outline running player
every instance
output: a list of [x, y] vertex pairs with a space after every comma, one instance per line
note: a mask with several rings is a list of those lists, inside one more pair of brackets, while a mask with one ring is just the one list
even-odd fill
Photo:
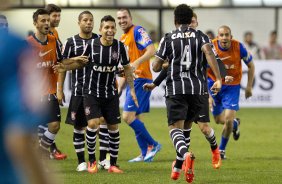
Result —
[[[185, 177], [187, 182], [192, 183], [194, 176], [194, 155], [188, 152], [188, 150], [185, 139], [190, 139], [189, 135], [185, 136], [183, 130], [187, 123], [189, 123], [196, 118], [204, 103], [202, 97], [207, 92], [206, 88], [206, 72], [202, 69], [206, 65], [202, 63], [203, 59], [203, 55], [205, 55], [206, 59], [216, 76], [216, 81], [211, 89], [215, 94], [221, 89], [221, 78], [215, 56], [210, 45], [209, 38], [199, 30], [197, 31], [189, 26], [193, 16], [193, 11], [189, 6], [182, 4], [175, 8], [174, 13], [174, 19], [176, 30], [166, 34], [160, 42], [159, 50], [157, 51], [155, 60], [153, 63], [153, 69], [156, 73], [161, 70], [164, 60], [168, 59], [169, 64], [167, 73], [166, 92], [166, 102], [168, 117], [169, 132], [176, 151], [179, 156], [185, 160]], [[181, 164], [173, 169], [181, 168], [182, 164]], [[177, 179], [177, 175], [176, 177], [171, 179]], [[188, 119], [188, 122], [184, 121]]]
[[[232, 36], [230, 27], [224, 25], [224, 26], [219, 27], [217, 39], [212, 41], [215, 49], [218, 55], [224, 63], [228, 76], [231, 76], [235, 79], [230, 83], [223, 82], [222, 90], [217, 96], [213, 95], [212, 91], [209, 91], [213, 99], [212, 108], [212, 112], [214, 116], [216, 123], [224, 125], [223, 128], [220, 146], [219, 147], [222, 160], [226, 158], [225, 153], [226, 146], [228, 142], [230, 134], [231, 134], [233, 130], [233, 136], [234, 140], [238, 140], [240, 135], [239, 127], [240, 123], [240, 119], [236, 118], [236, 113], [239, 109], [240, 85], [241, 80], [242, 76], [242, 66], [241, 59], [248, 67], [248, 79], [247, 86], [245, 90], [245, 97], [246, 99], [252, 96], [252, 87], [254, 79], [254, 64], [252, 61], [252, 56], [246, 49], [243, 44], [233, 39], [232, 40]], [[213, 85], [215, 78], [213, 74], [209, 68], [208, 71], [208, 86], [210, 87]]]

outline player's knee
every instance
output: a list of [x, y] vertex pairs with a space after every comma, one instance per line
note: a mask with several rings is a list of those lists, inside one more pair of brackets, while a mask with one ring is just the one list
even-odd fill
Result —
[[54, 122], [48, 125], [49, 132], [50, 131], [52, 133], [57, 134], [59, 131], [60, 127], [60, 123], [58, 122]]
[[124, 121], [128, 124], [132, 123], [134, 121], [135, 117], [135, 116], [132, 115], [127, 113], [128, 114], [123, 114], [122, 117]]
[[97, 129], [98, 128], [99, 120], [98, 122], [96, 121], [89, 121], [88, 123], [88, 127], [92, 129]]

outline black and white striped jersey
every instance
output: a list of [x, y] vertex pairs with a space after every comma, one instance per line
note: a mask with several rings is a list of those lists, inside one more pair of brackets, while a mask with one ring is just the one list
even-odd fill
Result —
[[166, 91], [166, 96], [172, 95], [183, 94], [204, 94], [206, 91], [206, 74], [204, 60], [204, 54], [201, 49], [204, 44], [210, 44], [209, 37], [199, 30], [195, 30], [189, 27], [181, 25], [178, 29], [166, 34], [161, 40], [159, 47], [157, 52], [155, 56], [163, 60], [169, 60], [169, 65], [167, 74]]
[[126, 48], [123, 43], [115, 39], [113, 40], [113, 44], [110, 46], [103, 46], [99, 38], [92, 40], [88, 41], [88, 46], [85, 55], [89, 55], [89, 62], [86, 67], [87, 69], [86, 82], [84, 88], [84, 94], [94, 95], [99, 98], [110, 98], [117, 95], [116, 73], [119, 64], [124, 65], [129, 65], [129, 57]]
[[[94, 33], [93, 33], [91, 38], [89, 39], [84, 39], [79, 36], [79, 34], [73, 36], [67, 39], [66, 43], [64, 45], [63, 54], [63, 58], [66, 59], [73, 57], [79, 56], [84, 54], [86, 50], [86, 46], [88, 41], [99, 37], [100, 36]], [[72, 73], [71, 79], [72, 95], [77, 96], [82, 96], [83, 94], [83, 87], [85, 82], [86, 72], [86, 67], [84, 67], [84, 68], [71, 71]]]

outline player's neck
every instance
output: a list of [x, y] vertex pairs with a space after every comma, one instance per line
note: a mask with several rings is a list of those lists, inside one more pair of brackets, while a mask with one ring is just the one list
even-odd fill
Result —
[[92, 36], [92, 32], [90, 33], [86, 33], [80, 32], [79, 35], [81, 38], [86, 39], [90, 39]]
[[101, 36], [100, 41], [103, 46], [108, 46], [112, 45], [113, 41], [114, 40], [107, 40], [102, 37]]
[[35, 31], [35, 37], [41, 42], [45, 42], [47, 39], [47, 35], [45, 35], [37, 31], [36, 33]]

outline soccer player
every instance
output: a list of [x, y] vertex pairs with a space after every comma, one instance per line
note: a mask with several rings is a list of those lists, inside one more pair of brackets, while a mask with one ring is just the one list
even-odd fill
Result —
[[[221, 166], [221, 162], [220, 155], [216, 139], [214, 130], [209, 126], [210, 119], [209, 118], [209, 103], [208, 99], [209, 97], [207, 87], [207, 83], [206, 85], [205, 94], [200, 96], [204, 102], [202, 106], [198, 116], [195, 118], [194, 122], [197, 123], [200, 129], [205, 136], [210, 145], [212, 153], [212, 164], [215, 169], [217, 169]], [[152, 82], [154, 83], [148, 83], [144, 84], [143, 89], [152, 91], [155, 87], [160, 85], [163, 80], [167, 77], [167, 63], [162, 66], [163, 67], [161, 72], [157, 78]], [[174, 170], [174, 167], [171, 174], [171, 178], [175, 180], [179, 178], [183, 163], [183, 159], [180, 154], [177, 154], [176, 161], [174, 161], [172, 165], [176, 168]], [[185, 125], [183, 131], [185, 137], [185, 141], [188, 149], [189, 149], [190, 143], [190, 135], [193, 119], [186, 119], [185, 121]], [[191, 23], [189, 26], [190, 27], [196, 30], [196, 28], [198, 25], [197, 16], [195, 12], [194, 11]], [[202, 62], [203, 63], [203, 67], [204, 73], [206, 70], [206, 65], [205, 67], [207, 60], [206, 62], [205, 57]], [[222, 76], [223, 78], [226, 76]]]
[[215, 94], [220, 91], [221, 85], [221, 78], [216, 59], [209, 42], [209, 38], [199, 30], [194, 29], [189, 27], [193, 16], [193, 11], [188, 5], [182, 4], [176, 7], [174, 11], [174, 20], [176, 29], [164, 36], [160, 42], [159, 50], [157, 51], [155, 60], [153, 63], [153, 69], [156, 73], [160, 71], [165, 60], [167, 59], [169, 63], [167, 76], [166, 89], [166, 101], [169, 130], [169, 132], [176, 151], [185, 161], [185, 177], [187, 182], [192, 183], [194, 176], [194, 154], [189, 152], [184, 139], [190, 139], [190, 136], [185, 136], [183, 130], [187, 123], [185, 120], [197, 118], [198, 114], [204, 104], [202, 97], [206, 92], [206, 82], [205, 78], [206, 72], [202, 69], [204, 66], [202, 62], [204, 54], [206, 59], [216, 76], [216, 80], [211, 89]]
[[[26, 42], [23, 39], [8, 32], [8, 25], [7, 18], [1, 15], [0, 14], [0, 22], [1, 26], [0, 31], [0, 40], [1, 44], [0, 51], [0, 61], [1, 65], [0, 74], [1, 83], [0, 84], [1, 93], [0, 100], [1, 101], [0, 108], [0, 164], [0, 176], [1, 180], [0, 183], [11, 184], [29, 183], [34, 184], [40, 183], [45, 184], [55, 182], [50, 180], [44, 171], [37, 154], [34, 149], [31, 143], [33, 139], [33, 133], [38, 125], [37, 123], [40, 117], [37, 117], [38, 103], [33, 103], [39, 93], [38, 82], [39, 77], [33, 69], [35, 59], [32, 57], [32, 53]], [[2, 22], [4, 25], [5, 29], [2, 29]], [[5, 19], [5, 24], [1, 19]]]
[[[59, 38], [58, 31], [57, 33], [56, 27], [58, 27], [60, 22], [61, 10], [61, 8], [53, 4], [49, 4], [46, 6], [46, 10], [50, 13], [50, 25], [49, 34], [54, 36], [57, 40], [59, 44], [60, 49], [62, 48], [62, 44]], [[55, 141], [51, 144], [50, 149], [50, 158], [53, 159], [62, 160], [67, 158], [67, 155], [61, 152], [57, 147]], [[56, 94], [60, 105], [63, 105], [64, 98], [63, 89], [61, 89], [57, 91], [57, 94]], [[41, 139], [44, 133], [47, 129], [47, 127], [43, 125], [40, 125], [38, 128], [38, 134], [39, 140]], [[62, 75], [62, 79], [64, 82], [65, 74], [61, 74]]]
[[[231, 76], [235, 79], [230, 83], [223, 82], [222, 90], [217, 95], [213, 95], [213, 91], [209, 91], [209, 92], [213, 99], [212, 108], [212, 112], [216, 123], [220, 124], [224, 124], [222, 133], [221, 142], [219, 147], [222, 160], [226, 158], [225, 153], [226, 146], [228, 142], [230, 135], [233, 130], [233, 136], [234, 140], [238, 140], [240, 135], [239, 127], [240, 123], [240, 119], [236, 118], [236, 113], [239, 109], [240, 85], [241, 80], [242, 76], [242, 66], [241, 61], [242, 59], [248, 68], [248, 79], [247, 86], [245, 90], [245, 97], [246, 99], [252, 96], [252, 87], [254, 79], [254, 65], [252, 61], [252, 56], [246, 49], [243, 44], [236, 40], [232, 39], [232, 36], [230, 27], [224, 25], [220, 27], [219, 26], [217, 39], [212, 41], [215, 49], [218, 55], [224, 63], [228, 76]], [[208, 86], [211, 87], [214, 83], [215, 77], [208, 68]]]
[[[82, 67], [84, 68], [73, 70], [72, 73], [72, 79], [71, 77], [72, 85], [72, 94], [67, 114], [66, 123], [74, 125], [73, 138], [73, 142], [75, 149], [77, 155], [78, 161], [77, 171], [87, 171], [87, 164], [85, 161], [84, 153], [85, 141], [84, 133], [85, 135], [85, 127], [87, 126], [87, 122], [84, 111], [83, 98], [83, 87], [85, 83], [86, 71], [87, 67]], [[89, 11], [84, 11], [79, 14], [78, 19], [78, 24], [80, 28], [80, 33], [68, 38], [65, 44], [63, 54], [63, 58], [70, 58], [75, 56], [79, 56], [84, 54], [87, 46], [87, 42], [100, 36], [92, 32], [94, 25], [94, 19], [92, 13]], [[106, 124], [100, 124], [99, 127], [100, 156], [99, 163], [100, 168], [110, 169], [110, 162], [106, 158], [109, 143], [108, 142], [108, 130]], [[92, 152], [92, 149], [87, 151]]]
[[[40, 122], [44, 125], [48, 124], [48, 129], [45, 131], [40, 140], [40, 148], [44, 155], [50, 154], [49, 149], [52, 143], [54, 142], [56, 134], [57, 134], [60, 128], [61, 115], [60, 112], [59, 103], [56, 95], [57, 91], [57, 85], [61, 90], [63, 85], [62, 79], [62, 75], [60, 73], [59, 75], [55, 74], [52, 68], [53, 65], [62, 60], [62, 56], [60, 48], [58, 43], [55, 37], [49, 34], [50, 23], [49, 12], [44, 9], [39, 9], [34, 12], [33, 17], [33, 23], [36, 29], [35, 34], [27, 38], [27, 40], [31, 46], [35, 49], [38, 57], [39, 57], [39, 61], [37, 64], [37, 68], [42, 71], [43, 78], [40, 85], [44, 85], [44, 89], [41, 95], [41, 100], [42, 106], [46, 106], [47, 120], [46, 118], [44, 122]], [[73, 58], [69, 61], [87, 61], [87, 57], [83, 56]]]
[[[132, 17], [129, 9], [119, 9], [117, 12], [118, 25], [119, 24], [124, 33], [121, 37], [120, 40], [127, 46], [131, 65], [134, 69], [136, 78], [134, 81], [134, 86], [136, 91], [137, 97], [139, 102], [141, 102], [139, 107], [135, 106], [133, 101], [130, 95], [129, 87], [126, 88], [126, 98], [123, 110], [124, 110], [122, 116], [124, 121], [134, 130], [137, 142], [141, 150], [141, 155], [140, 155], [133, 159], [129, 160], [129, 162], [137, 162], [144, 161], [148, 162], [152, 161], [157, 152], [159, 152], [161, 148], [161, 144], [154, 140], [146, 128], [144, 123], [142, 121], [141, 117], [144, 113], [149, 112], [150, 105], [149, 100], [151, 93], [143, 90], [142, 86], [146, 83], [152, 83], [152, 75], [150, 69], [150, 58], [155, 54], [155, 49], [152, 41], [148, 34], [144, 28], [140, 26], [133, 25], [132, 21]], [[125, 85], [125, 79], [121, 78], [119, 82], [119, 94]], [[147, 154], [148, 147], [150, 147], [148, 152]]]
[[[133, 79], [133, 74], [132, 69], [129, 63], [128, 53], [124, 44], [114, 38], [116, 31], [116, 25], [115, 20], [112, 16], [108, 15], [106, 16], [102, 17], [99, 30], [102, 37], [91, 40], [87, 43], [87, 48], [85, 54], [89, 56], [89, 62], [86, 67], [87, 71], [84, 92], [84, 109], [88, 123], [86, 131], [86, 138], [88, 145], [88, 150], [92, 151], [89, 155], [88, 171], [92, 173], [97, 173], [98, 171], [95, 154], [96, 142], [96, 135], [101, 115], [105, 118], [107, 124], [109, 135], [110, 165], [111, 165], [107, 172], [114, 173], [123, 173], [123, 171], [117, 167], [117, 161], [119, 149], [120, 138], [118, 125], [121, 121], [119, 109], [119, 98], [116, 83], [116, 74], [119, 64], [123, 65], [126, 79], [130, 87], [130, 92], [134, 103], [138, 108], [138, 103], [134, 88]], [[70, 70], [81, 67], [75, 63], [73, 64], [60, 64], [54, 67], [55, 71], [59, 72], [63, 72], [66, 70]]]

